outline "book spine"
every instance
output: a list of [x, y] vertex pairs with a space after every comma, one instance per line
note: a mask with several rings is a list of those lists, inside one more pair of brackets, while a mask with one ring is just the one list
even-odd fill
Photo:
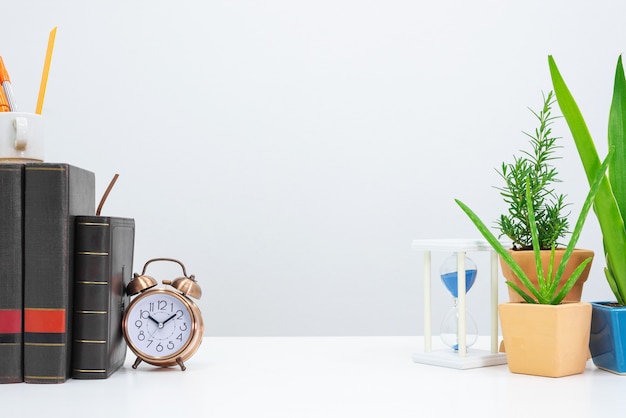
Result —
[[73, 378], [86, 379], [105, 379], [122, 366], [125, 358], [127, 348], [122, 331], [122, 316], [129, 299], [125, 291], [126, 286], [132, 277], [132, 267], [134, 244], [134, 220], [125, 218], [90, 216], [78, 216], [75, 221], [74, 315], [72, 357]]
[[74, 310], [72, 356], [72, 378], [103, 378], [107, 376], [109, 299], [110, 291], [110, 221], [103, 217], [99, 222], [83, 217], [77, 217], [75, 221], [75, 261], [74, 284]]
[[73, 292], [74, 217], [78, 215], [92, 215], [95, 210], [95, 176], [91, 172], [65, 164], [32, 163], [25, 166], [24, 249], [24, 381], [28, 383], [63, 383], [71, 376], [71, 335]]
[[23, 257], [23, 164], [1, 164], [0, 169], [0, 316], [0, 383], [14, 383], [23, 381], [22, 359], [23, 340], [22, 333]]

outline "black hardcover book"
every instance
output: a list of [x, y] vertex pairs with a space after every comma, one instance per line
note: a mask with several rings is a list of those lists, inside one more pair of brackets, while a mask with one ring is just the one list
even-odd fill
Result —
[[135, 229], [134, 219], [128, 218], [97, 216], [78, 216], [75, 220], [74, 316], [72, 358], [73, 378], [90, 379], [103, 379], [108, 377], [121, 367], [124, 362], [127, 348], [122, 331], [122, 317], [129, 300], [125, 289], [133, 275], [132, 271]]
[[25, 165], [24, 248], [24, 381], [30, 383], [63, 383], [71, 376], [71, 347], [74, 251], [74, 217], [80, 215], [93, 215], [95, 211], [95, 176], [92, 172], [67, 164], [45, 163], [29, 163]]
[[14, 383], [23, 381], [22, 334], [23, 259], [23, 164], [0, 164], [0, 383]]

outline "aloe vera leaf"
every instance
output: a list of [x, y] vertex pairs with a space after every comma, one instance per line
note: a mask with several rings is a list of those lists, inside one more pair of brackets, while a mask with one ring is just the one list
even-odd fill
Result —
[[556, 282], [558, 283], [563, 274], [570, 257], [576, 246], [586, 220], [588, 214], [599, 191], [602, 184], [606, 179], [606, 174], [610, 162], [614, 155], [614, 149], [611, 149], [596, 173], [581, 209], [577, 220], [570, 236], [570, 239], [556, 273]]
[[[591, 209], [593, 202], [601, 184], [602, 180], [606, 178], [606, 173], [610, 161], [614, 154], [614, 150], [610, 150], [608, 155], [605, 159], [596, 173], [590, 188], [588, 192], [562, 258], [554, 277], [549, 276], [550, 281], [548, 287], [543, 294], [549, 300], [551, 304], [556, 304], [560, 302], [566, 294], [565, 292], [558, 302], [554, 301], [560, 298], [554, 295], [560, 282], [567, 264], [575, 248], [585, 223], [588, 214]], [[580, 271], [576, 277], [570, 276], [562, 288], [561, 292], [558, 295], [562, 293], [564, 289], [570, 290], [580, 274]], [[549, 268], [551, 273], [554, 262], [554, 246], [551, 251], [550, 264]], [[530, 200], [530, 191], [527, 187], [527, 199]], [[531, 225], [531, 230], [534, 229], [533, 234], [536, 234], [536, 226]], [[527, 203], [530, 212], [532, 208], [532, 202]], [[539, 261], [539, 254], [534, 257]]]
[[[547, 303], [554, 304], [555, 293], [568, 261], [578, 241], [588, 214], [592, 206], [595, 197], [605, 176], [609, 162], [613, 155], [613, 150], [610, 150], [609, 154], [597, 171], [585, 200], [565, 251], [554, 278], [548, 277], [554, 281], [548, 283], [544, 277], [539, 245], [538, 234], [532, 201], [529, 180], [526, 181], [526, 200], [532, 239], [534, 256], [538, 279], [539, 289], [535, 288], [519, 266], [502, 245], [474, 212], [462, 202], [455, 198], [455, 200], [487, 240], [502, 257], [536, 298], [539, 303]], [[582, 271], [581, 269], [576, 276], [572, 275], [564, 286], [569, 291]], [[554, 247], [552, 247], [549, 268], [550, 275], [554, 262]], [[523, 297], [522, 292], [515, 290]], [[587, 260], [585, 265], [592, 260]]]
[[509, 253], [477, 215], [466, 205], [461, 201], [455, 198], [455, 201], [472, 221], [479, 231], [505, 263], [509, 266], [519, 279], [535, 297], [537, 300], [541, 299], [541, 295], [534, 286], [525, 273]]
[[510, 281], [506, 281], [505, 283], [509, 286], [521, 296], [527, 303], [531, 303], [536, 304], [539, 302], [530, 296], [514, 283]]
[[551, 304], [560, 304], [572, 288], [588, 264], [592, 261], [591, 256], [582, 262], [573, 272], [556, 296], [555, 295], [551, 301]]
[[548, 276], [551, 278], [550, 285], [550, 289], [546, 292], [551, 295], [554, 295], [558, 286], [560, 282], [560, 278], [554, 271], [553, 273], [554, 265], [554, 257], [556, 248], [553, 246], [551, 250], [550, 264], [549, 269], [550, 267], [550, 274], [552, 275]]
[[543, 266], [541, 260], [541, 250], [539, 241], [535, 215], [534, 214], [534, 210], [530, 188], [530, 181], [527, 177], [525, 186], [526, 200], [526, 206], [528, 214], [528, 219], [531, 232], [531, 238], [535, 263], [538, 285], [538, 290], [542, 297], [545, 296], [546, 282], [543, 271]]
[[[623, 221], [609, 183], [606, 177], [602, 181], [594, 201], [594, 210], [602, 231], [607, 259], [607, 264], [611, 266], [612, 276], [615, 280], [615, 295], [618, 300], [623, 300], [626, 295], [626, 238]], [[563, 79], [552, 56], [549, 56], [549, 66], [554, 90], [562, 113], [568, 124], [577, 148], [589, 182], [591, 182], [600, 165], [600, 161], [593, 141], [580, 110]]]
[[554, 261], [556, 248], [556, 244], [554, 243], [553, 242], [551, 249], [547, 275], [548, 281], [547, 279], [548, 286], [550, 290], [548, 290], [549, 294], [553, 294], [554, 292], [555, 291], [551, 290], [553, 285], [558, 282], [557, 281], [554, 276], [555, 271], [554, 266]]

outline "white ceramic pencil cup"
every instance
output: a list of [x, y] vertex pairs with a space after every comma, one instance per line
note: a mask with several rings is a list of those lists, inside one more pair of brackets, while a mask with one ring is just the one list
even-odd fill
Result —
[[43, 119], [41, 115], [23, 112], [0, 112], [0, 163], [31, 162], [44, 161], [44, 134]]

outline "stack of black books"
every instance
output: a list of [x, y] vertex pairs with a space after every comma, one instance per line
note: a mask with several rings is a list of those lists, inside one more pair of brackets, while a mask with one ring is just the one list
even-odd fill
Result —
[[61, 383], [70, 378], [107, 378], [124, 363], [126, 348], [121, 329], [122, 312], [129, 301], [124, 288], [132, 277], [132, 269], [135, 229], [134, 219], [98, 216], [95, 212], [95, 175], [90, 171], [64, 163], [0, 164], [0, 383], [20, 382], [35, 383]]

